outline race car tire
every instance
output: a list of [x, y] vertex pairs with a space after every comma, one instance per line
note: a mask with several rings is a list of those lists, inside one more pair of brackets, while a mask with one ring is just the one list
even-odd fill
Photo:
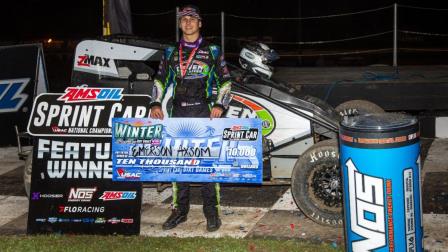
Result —
[[358, 115], [367, 114], [386, 113], [385, 112], [381, 107], [374, 103], [366, 100], [350, 100], [338, 105], [335, 109], [340, 116], [354, 116]]
[[31, 179], [32, 167], [33, 155], [33, 151], [31, 151], [27, 156], [26, 160], [25, 161], [24, 172], [23, 176], [24, 186], [26, 193], [29, 199], [30, 195]]
[[297, 161], [293, 170], [291, 180], [291, 189], [293, 197], [297, 205], [305, 215], [318, 224], [335, 227], [343, 227], [342, 202], [342, 183], [340, 169], [338, 144], [336, 139], [329, 139], [320, 142], [314, 145], [304, 152]]

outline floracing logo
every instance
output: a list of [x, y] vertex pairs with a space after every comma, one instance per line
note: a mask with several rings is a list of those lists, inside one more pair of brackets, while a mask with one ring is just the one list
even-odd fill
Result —
[[86, 67], [95, 66], [106, 67], [110, 67], [109, 62], [110, 62], [110, 58], [108, 58], [97, 56], [85, 54], [86, 55], [82, 55], [78, 56], [77, 65], [77, 66]]
[[134, 191], [105, 191], [99, 199], [100, 199], [104, 201], [125, 200], [132, 200], [136, 198], [136, 192]]
[[0, 113], [9, 112], [15, 112], [19, 110], [24, 103], [28, 97], [28, 94], [22, 93], [26, 87], [30, 80], [29, 78], [23, 78], [25, 79], [20, 79], [0, 80]]
[[92, 200], [93, 196], [97, 189], [96, 187], [92, 188], [71, 188], [70, 191], [68, 199], [68, 202], [89, 202]]
[[128, 172], [123, 168], [119, 168], [117, 169], [118, 179], [140, 179], [142, 173]]
[[121, 88], [101, 88], [79, 87], [67, 87], [64, 94], [60, 96], [57, 100], [59, 101], [63, 101], [67, 103], [80, 102], [105, 101], [120, 101], [124, 95], [122, 95], [123, 89]]
[[104, 213], [105, 209], [105, 207], [103, 206], [66, 206], [60, 205], [58, 208], [58, 212], [61, 213]]

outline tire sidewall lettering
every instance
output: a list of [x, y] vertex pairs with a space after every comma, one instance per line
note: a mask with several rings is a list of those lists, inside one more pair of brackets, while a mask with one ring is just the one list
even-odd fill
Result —
[[321, 216], [313, 211], [312, 213], [311, 211], [310, 217], [311, 217], [317, 221], [328, 225], [336, 225], [340, 224], [341, 225], [343, 224], [343, 220], [341, 219], [335, 219], [325, 218]]
[[317, 151], [313, 151], [313, 152], [309, 154], [308, 158], [310, 163], [314, 163], [319, 161], [323, 159], [334, 158], [340, 159], [339, 158], [339, 154], [337, 151], [333, 150], [319, 150]]

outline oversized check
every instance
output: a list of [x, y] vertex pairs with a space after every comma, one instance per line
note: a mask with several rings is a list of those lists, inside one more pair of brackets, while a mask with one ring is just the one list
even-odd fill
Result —
[[209, 118], [168, 118], [164, 120], [159, 120], [135, 118], [114, 118], [112, 122], [112, 145], [113, 181], [142, 181], [165, 182], [169, 181], [190, 182], [216, 182], [239, 183], [262, 183], [262, 140], [261, 119], [238, 119], [222, 118], [210, 120]]

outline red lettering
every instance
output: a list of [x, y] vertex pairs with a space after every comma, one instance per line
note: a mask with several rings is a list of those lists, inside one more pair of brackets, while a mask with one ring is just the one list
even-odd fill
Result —
[[90, 91], [89, 89], [78, 89], [77, 93], [75, 94], [74, 99], [80, 99], [78, 100], [85, 99], [86, 99]]
[[83, 56], [78, 56], [78, 60], [77, 62], [78, 66], [90, 66], [90, 64], [85, 63], [87, 58], [89, 57], [86, 55], [81, 55]]
[[386, 192], [389, 196], [390, 195], [392, 194], [392, 182], [389, 178], [387, 181], [386, 179]]
[[388, 196], [387, 197], [387, 213], [388, 219], [387, 217], [388, 225], [388, 231], [389, 247], [389, 251], [393, 252], [395, 250], [394, 247], [394, 231], [393, 212], [393, 206], [391, 192], [392, 194], [392, 184], [391, 180], [387, 180], [386, 183], [386, 188]]
[[123, 192], [110, 192], [106, 191], [108, 192], [104, 192], [102, 196], [99, 198], [102, 199], [104, 201], [118, 199], [122, 198]]
[[67, 101], [73, 100], [73, 96], [74, 97], [76, 93], [76, 89], [72, 88], [68, 88], [67, 87], [66, 92], [63, 96], [58, 98], [58, 100], [69, 100]]

